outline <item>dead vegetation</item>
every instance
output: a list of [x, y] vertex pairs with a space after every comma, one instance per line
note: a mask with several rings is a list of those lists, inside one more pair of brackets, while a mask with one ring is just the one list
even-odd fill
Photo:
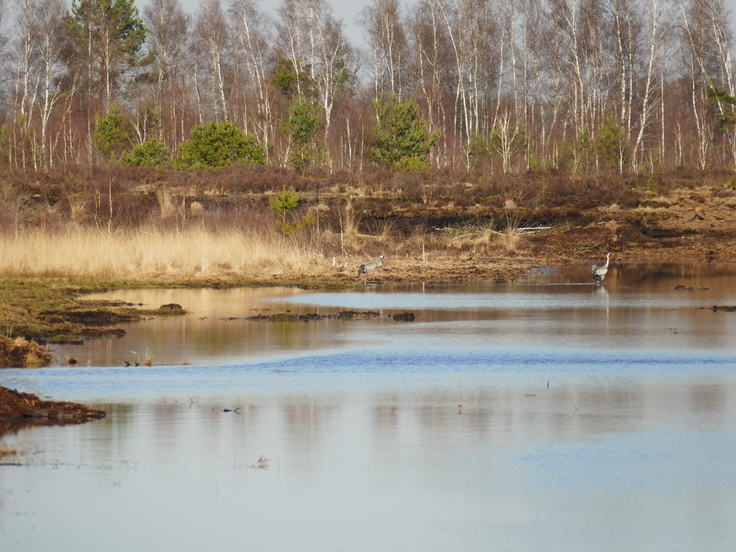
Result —
[[50, 363], [53, 359], [53, 355], [44, 347], [33, 341], [29, 341], [23, 338], [18, 338], [11, 340], [0, 337], [0, 367], [15, 367], [34, 368], [44, 366]]
[[34, 394], [20, 392], [0, 386], [0, 435], [34, 425], [55, 425], [76, 424], [105, 417], [106, 412], [76, 403], [44, 400]]
[[[245, 318], [245, 320], [256, 321], [285, 322], [304, 322], [317, 321], [329, 319], [344, 320], [365, 320], [379, 317], [380, 313], [373, 311], [341, 311], [334, 314], [304, 313], [306, 314], [286, 313], [262, 314]], [[234, 317], [228, 320], [236, 320]]]
[[[451, 256], [462, 259], [523, 257], [547, 260], [550, 244], [552, 258], [558, 254], [557, 241], [573, 239], [574, 252], [609, 247], [612, 235], [629, 248], [642, 241], [650, 248], [653, 239], [683, 237], [683, 222], [710, 222], [718, 232], [730, 231], [730, 219], [712, 208], [711, 203], [730, 216], [736, 205], [733, 174], [680, 172], [657, 175], [575, 177], [549, 171], [510, 175], [440, 171], [402, 171], [374, 168], [358, 173], [295, 173], [285, 169], [236, 165], [223, 170], [181, 171], [125, 167], [102, 168], [92, 173], [70, 169], [48, 173], [0, 173], [0, 220], [3, 276], [38, 276], [115, 281], [196, 282], [203, 285], [214, 282], [290, 283], [344, 280], [360, 263], [383, 254], [394, 259], [417, 259], [434, 261]], [[287, 188], [300, 198], [295, 209], [279, 214], [270, 209], [270, 199]], [[705, 225], [695, 231], [701, 236], [713, 232]]]

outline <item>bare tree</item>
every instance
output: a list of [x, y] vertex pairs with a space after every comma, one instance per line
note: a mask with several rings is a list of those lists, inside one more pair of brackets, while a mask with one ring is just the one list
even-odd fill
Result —
[[201, 54], [201, 58], [206, 68], [206, 74], [209, 82], [215, 109], [214, 118], [220, 121], [228, 121], [228, 109], [225, 77], [229, 29], [225, 19], [220, 0], [202, 0], [199, 11], [196, 16], [195, 31], [196, 47]]
[[[446, 33], [453, 52], [455, 72], [454, 128], [463, 146], [467, 148], [472, 137], [481, 132], [482, 118], [483, 114], [488, 111], [491, 92], [495, 87], [499, 98], [501, 86], [500, 78], [503, 73], [504, 47], [498, 24], [499, 14], [490, 0], [442, 0], [439, 5], [446, 27]], [[508, 37], [513, 37], [513, 31], [509, 29]]]
[[184, 138], [184, 112], [185, 97], [181, 91], [185, 87], [186, 71], [184, 67], [186, 63], [186, 56], [191, 40], [192, 17], [183, 10], [180, 0], [152, 0], [143, 10], [144, 21], [148, 29], [148, 43], [153, 56], [153, 68], [156, 73], [156, 85], [154, 99], [157, 108], [163, 112], [164, 120], [162, 127], [162, 137], [172, 149]]
[[491, 136], [491, 148], [502, 157], [502, 169], [504, 173], [508, 173], [511, 169], [512, 158], [518, 152], [522, 150], [524, 143], [524, 134], [514, 116], [509, 111], [505, 111], [495, 116]]
[[[449, 40], [440, 0], [422, 0], [409, 11], [407, 26], [410, 30], [409, 42], [411, 51], [416, 52], [412, 62], [412, 79], [416, 84], [416, 93], [421, 99], [426, 108], [429, 131], [446, 128], [447, 118], [445, 107], [444, 95], [452, 90], [449, 75], [453, 74], [453, 60], [452, 47]], [[447, 153], [447, 141], [443, 138], [438, 145], [435, 161]]]
[[[728, 92], [731, 97], [736, 96], [736, 84], [734, 80], [734, 67], [731, 52], [733, 40], [733, 33], [729, 25], [729, 13], [725, 7], [724, 0], [713, 0], [705, 3], [704, 9], [708, 23], [708, 28], [714, 49], [715, 74], [711, 79], [711, 86], [716, 86]], [[732, 124], [722, 129], [727, 137], [732, 162], [736, 161], [736, 129]], [[726, 107], [718, 100], [715, 105], [722, 116]], [[727, 109], [733, 109], [734, 105], [729, 105]]]
[[372, 4], [365, 7], [359, 14], [359, 22], [366, 31], [373, 58], [373, 75], [375, 99], [381, 98], [386, 99], [394, 95], [401, 100], [404, 93], [404, 82], [407, 76], [407, 66], [408, 60], [407, 41], [400, 15], [400, 5], [398, 0], [373, 0]]
[[156, 104], [161, 107], [164, 93], [167, 87], [177, 76], [183, 56], [185, 56], [189, 40], [189, 33], [191, 25], [191, 16], [184, 11], [179, 0], [151, 0], [150, 4], [146, 5], [143, 11], [144, 20], [148, 30], [148, 38], [149, 48], [155, 56], [153, 62], [157, 73]]
[[721, 63], [719, 45], [713, 39], [713, 29], [719, 25], [713, 18], [717, 11], [714, 6], [714, 2], [722, 8], [721, 0], [678, 0], [682, 18], [683, 48], [683, 63], [690, 86], [690, 96], [692, 113], [696, 130], [698, 163], [702, 171], [708, 166], [708, 159], [714, 136], [714, 130], [708, 119], [709, 104], [707, 98], [707, 88], [713, 82], [722, 83], [724, 69]]
[[[553, 31], [548, 45], [552, 51], [554, 70], [558, 75], [559, 81], [567, 86], [565, 91], [568, 114], [564, 124], [572, 127], [574, 141], [586, 136], [590, 139], [603, 115], [606, 87], [604, 81], [604, 55], [605, 47], [601, 35], [601, 23], [602, 11], [598, 0], [550, 0], [550, 15]], [[584, 153], [579, 156], [577, 151], [575, 162], [578, 169], [588, 162]]]
[[[324, 114], [325, 122], [325, 141], [329, 134], [334, 106], [339, 93], [355, 75], [356, 54], [355, 50], [344, 35], [344, 24], [333, 17], [330, 5], [324, 0], [283, 0], [278, 10], [279, 19], [276, 25], [282, 56], [291, 62], [297, 74], [308, 74], [317, 91], [319, 102]], [[303, 93], [301, 79], [297, 79], [298, 93]]]
[[[246, 91], [244, 118], [244, 128], [252, 127], [262, 143], [272, 142], [275, 131], [275, 125], [267, 75], [268, 61], [272, 50], [270, 31], [272, 25], [266, 14], [259, 9], [256, 0], [232, 0], [230, 4], [230, 12], [232, 23], [235, 58], [238, 66], [244, 66], [244, 78], [241, 78], [238, 87]], [[254, 105], [253, 114], [249, 116], [248, 101]]]
[[32, 67], [35, 55], [35, 41], [33, 25], [34, 11], [34, 0], [16, 0], [15, 7], [13, 48], [14, 68], [14, 84], [13, 99], [14, 119], [10, 136], [11, 146], [8, 150], [10, 164], [25, 168], [28, 161], [29, 149], [28, 139], [31, 126], [31, 113], [35, 99], [35, 90]]
[[[50, 143], [49, 122], [56, 105], [64, 93], [60, 85], [62, 78], [68, 69], [68, 64], [62, 53], [68, 37], [64, 23], [65, 7], [63, 0], [40, 0], [36, 9], [35, 23], [38, 40], [38, 108], [40, 119], [40, 129], [41, 157], [43, 165], [48, 168], [53, 165], [54, 155]], [[75, 88], [71, 85], [66, 93], [70, 93]]]
[[[664, 125], [664, 114], [662, 109], [664, 105], [664, 89], [661, 84], [668, 68], [672, 43], [673, 21], [672, 5], [666, 0], [651, 0], [646, 15], [647, 25], [644, 32], [645, 49], [643, 62], [644, 70], [640, 77], [635, 80], [640, 83], [637, 97], [639, 108], [636, 123], [638, 130], [633, 146], [632, 159], [633, 169], [637, 168], [641, 151], [650, 128], [656, 117], [658, 104], [662, 120]], [[660, 160], [664, 161], [664, 137], [660, 138]]]
[[607, 7], [607, 29], [611, 36], [611, 40], [615, 46], [615, 55], [616, 79], [618, 83], [618, 118], [627, 139], [631, 139], [632, 126], [634, 89], [639, 51], [641, 28], [640, 30], [639, 5], [637, 0], [611, 0]]

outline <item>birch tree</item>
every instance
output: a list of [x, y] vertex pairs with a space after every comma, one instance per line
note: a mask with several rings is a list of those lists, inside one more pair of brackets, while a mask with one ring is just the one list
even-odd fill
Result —
[[[665, 0], [652, 0], [646, 12], [645, 41], [646, 46], [645, 57], [645, 68], [640, 80], [641, 84], [638, 95], [639, 109], [636, 124], [638, 130], [633, 144], [632, 155], [633, 168], [636, 170], [645, 139], [649, 133], [649, 129], [656, 119], [658, 104], [662, 120], [660, 124], [664, 125], [664, 114], [661, 108], [664, 106], [664, 88], [661, 84], [668, 67], [672, 44], [673, 18], [672, 6]], [[660, 139], [660, 159], [664, 160], [664, 137]]]
[[250, 115], [246, 107], [243, 123], [245, 128], [252, 127], [262, 144], [269, 144], [273, 139], [275, 128], [272, 105], [267, 78], [268, 61], [272, 51], [270, 34], [271, 22], [259, 8], [256, 0], [233, 0], [230, 5], [230, 14], [232, 18], [233, 36], [237, 64], [244, 67], [244, 77], [237, 85], [247, 92], [246, 102], [250, 99], [255, 107]]
[[400, 101], [405, 91], [404, 81], [407, 77], [408, 51], [407, 39], [404, 31], [400, 13], [400, 5], [398, 0], [373, 0], [373, 2], [361, 10], [359, 17], [359, 22], [366, 32], [370, 49], [372, 54], [374, 95], [376, 99], [381, 98], [385, 99], [395, 95]]
[[179, 0], [153, 0], [143, 9], [143, 16], [148, 32], [148, 40], [149, 46], [154, 56], [153, 64], [156, 71], [156, 95], [155, 100], [158, 107], [162, 107], [164, 93], [178, 74], [182, 60], [186, 53], [190, 38], [191, 16], [184, 11]]
[[34, 19], [35, 15], [35, 0], [17, 0], [15, 6], [14, 28], [15, 28], [14, 50], [15, 66], [13, 103], [15, 114], [15, 118], [11, 133], [12, 145], [10, 149], [11, 165], [15, 165], [25, 168], [30, 161], [30, 134], [32, 126], [32, 112], [36, 97], [35, 75], [33, 67], [37, 55]]
[[195, 34], [196, 46], [201, 56], [199, 60], [203, 61], [214, 107], [214, 120], [219, 121], [228, 121], [228, 107], [226, 87], [226, 66], [228, 39], [228, 28], [221, 5], [220, 0], [202, 0], [200, 7], [195, 19]]
[[485, 102], [493, 88], [500, 88], [499, 78], [502, 73], [503, 48], [498, 35], [499, 28], [496, 23], [498, 14], [493, 10], [490, 0], [442, 0], [439, 4], [446, 28], [446, 34], [452, 49], [455, 71], [454, 127], [466, 149], [473, 135], [481, 132], [481, 116], [488, 106]]
[[617, 105], [618, 103], [618, 119], [625, 135], [626, 139], [630, 139], [632, 131], [633, 104], [635, 81], [637, 77], [637, 65], [639, 53], [640, 29], [639, 5], [637, 0], [611, 0], [607, 7], [608, 27], [615, 50], [616, 80], [618, 84]]
[[[444, 93], [452, 89], [449, 76], [453, 74], [452, 49], [447, 34], [441, 7], [440, 0], [423, 0], [410, 9], [407, 26], [410, 30], [410, 49], [416, 53], [413, 63], [412, 72], [417, 94], [426, 108], [429, 132], [446, 127], [447, 116], [443, 99]], [[438, 154], [443, 155], [442, 149], [446, 142], [440, 141]]]
[[[355, 52], [345, 36], [343, 23], [333, 18], [331, 6], [324, 0], [284, 0], [278, 10], [279, 20], [276, 26], [283, 57], [289, 59], [297, 73], [306, 72], [314, 83], [318, 93], [320, 105], [324, 111], [325, 123], [325, 138], [329, 132], [335, 103], [339, 90], [354, 76]], [[298, 87], [298, 95], [304, 91]]]
[[683, 66], [689, 83], [690, 101], [696, 134], [698, 165], [703, 171], [707, 166], [713, 139], [713, 128], [708, 120], [709, 105], [706, 94], [708, 86], [713, 79], [718, 83], [719, 71], [717, 57], [717, 52], [711, 40], [711, 20], [712, 10], [709, 9], [709, 3], [715, 0], [678, 0], [682, 21]]
[[[555, 70], [561, 82], [567, 85], [566, 93], [568, 108], [568, 115], [565, 123], [571, 125], [576, 140], [588, 136], [596, 127], [596, 121], [601, 119], [603, 100], [603, 61], [602, 54], [604, 47], [600, 35], [600, 24], [601, 10], [596, 0], [550, 0], [550, 17], [553, 28], [552, 39], [548, 44], [554, 51], [552, 55]], [[576, 163], [578, 170], [586, 162], [585, 155], [576, 155]]]
[[154, 101], [156, 108], [163, 113], [164, 121], [160, 137], [173, 149], [184, 137], [184, 113], [185, 97], [183, 93], [186, 57], [191, 40], [192, 17], [183, 10], [180, 0], [152, 0], [143, 10], [144, 21], [148, 29], [149, 46], [153, 55], [153, 66], [156, 76], [156, 83]]
[[65, 93], [71, 94], [75, 87], [75, 79], [71, 79], [71, 83], [65, 92], [61, 87], [62, 78], [68, 70], [68, 64], [62, 53], [68, 37], [64, 23], [65, 6], [63, 0], [40, 0], [36, 10], [36, 34], [38, 38], [38, 102], [38, 109], [40, 121], [40, 156], [42, 165], [47, 168], [52, 167], [54, 160], [54, 156], [49, 129], [49, 123], [54, 109]]
[[[296, 97], [301, 101], [307, 100], [304, 80], [299, 75], [308, 75], [307, 80], [316, 92], [316, 101], [323, 113], [324, 120], [323, 135], [326, 146], [331, 131], [335, 106], [340, 94], [351, 89], [357, 61], [356, 52], [345, 36], [343, 23], [333, 18], [331, 6], [324, 0], [283, 0], [278, 10], [276, 29], [280, 56], [289, 61], [296, 76]], [[327, 162], [332, 168], [332, 155], [327, 155]]]

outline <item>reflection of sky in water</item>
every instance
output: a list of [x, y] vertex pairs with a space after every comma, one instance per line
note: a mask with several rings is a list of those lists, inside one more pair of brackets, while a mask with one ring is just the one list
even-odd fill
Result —
[[[79, 358], [82, 366], [0, 371], [3, 384], [57, 398], [102, 405], [109, 413], [104, 420], [77, 426], [30, 429], [2, 437], [1, 445], [25, 448], [24, 465], [0, 467], [0, 549], [4, 552], [66, 548], [82, 551], [249, 549], [314, 551], [445, 550], [688, 551], [731, 552], [736, 533], [732, 512], [736, 511], [736, 389], [735, 314], [699, 308], [731, 303], [736, 275], [727, 267], [657, 268], [616, 265], [603, 289], [585, 282], [587, 268], [546, 272], [534, 281], [511, 284], [473, 283], [449, 286], [381, 286], [336, 294], [279, 289], [125, 291], [121, 299], [147, 303], [181, 302], [192, 315], [126, 325], [127, 337], [54, 348]], [[251, 322], [242, 319], [258, 312], [332, 312], [342, 309], [382, 309], [381, 317], [371, 320], [298, 323]], [[131, 350], [156, 354], [153, 367], [122, 367]], [[394, 322], [388, 315], [406, 310], [418, 314], [414, 323]], [[709, 287], [708, 291], [674, 291], [674, 285]], [[262, 453], [270, 459], [268, 470], [254, 467]]]
[[271, 393], [288, 394], [301, 388], [366, 390], [417, 388], [438, 385], [451, 387], [461, 380], [469, 385], [490, 381], [511, 385], [518, 381], [568, 381], [580, 378], [623, 378], [632, 377], [654, 379], [670, 374], [679, 377], [704, 373], [720, 377], [730, 375], [736, 362], [736, 355], [682, 351], [668, 352], [604, 350], [568, 350], [510, 349], [484, 350], [436, 348], [419, 351], [396, 349], [382, 351], [354, 350], [344, 352], [291, 355], [271, 360], [219, 366], [177, 366], [114, 368], [49, 368], [30, 371], [8, 369], [1, 374], [8, 378], [43, 386], [44, 393], [59, 398], [103, 402], [154, 400], [170, 395], [179, 399], [195, 396], [219, 398], [228, 397], [241, 391], [266, 390]]
[[[731, 516], [736, 504], [734, 384], [719, 366], [697, 365], [690, 375], [683, 364], [669, 372], [646, 365], [618, 371], [609, 367], [591, 375], [584, 368], [553, 376], [550, 388], [538, 373], [477, 376], [465, 372], [469, 357], [454, 376], [417, 372], [404, 378], [364, 375], [367, 385], [361, 387], [358, 376], [334, 377], [341, 362], [322, 368], [333, 375], [315, 373], [310, 359], [301, 359], [311, 373], [267, 372], [274, 364], [257, 366], [252, 381], [232, 367], [214, 382], [231, 381], [227, 396], [212, 400], [213, 380], [198, 372], [201, 396], [182, 397], [175, 385], [163, 400], [106, 405], [110, 414], [105, 420], [74, 427], [35, 429], [6, 437], [2, 443], [27, 447], [32, 453], [29, 465], [2, 469], [0, 492], [3, 551], [42, 550], [62, 541], [77, 550], [210, 549], [214, 537], [220, 547], [265, 550], [453, 550], [460, 542], [466, 550], [692, 550], [727, 551], [736, 535]], [[135, 370], [129, 375], [148, 387], [156, 377], [176, 381], [177, 374], [168, 369]], [[268, 469], [254, 468], [262, 453], [270, 460]], [[285, 367], [297, 369], [296, 359]], [[89, 525], [80, 531], [79, 519]]]
[[[238, 364], [287, 355], [319, 354], [324, 351], [447, 348], [498, 350], [503, 348], [689, 350], [730, 352], [736, 350], [736, 313], [711, 311], [713, 305], [736, 305], [736, 271], [728, 265], [686, 265], [682, 266], [616, 265], [603, 287], [591, 283], [587, 266], [551, 271], [518, 282], [471, 282], [370, 285], [343, 292], [311, 292], [295, 288], [242, 288], [219, 290], [124, 290], [98, 296], [155, 306], [174, 302], [182, 305], [191, 313], [183, 318], [158, 318], [144, 322], [118, 325], [128, 333], [122, 339], [85, 341], [83, 346], [62, 345], [53, 347], [60, 364], [68, 355], [84, 366], [119, 366], [136, 361], [132, 350], [140, 355], [153, 354], [156, 364]], [[246, 321], [246, 317], [279, 312], [333, 314], [341, 310], [378, 311], [380, 316], [370, 320], [325, 320], [306, 323]], [[416, 321], [408, 323], [392, 321], [391, 314], [415, 313]]]
[[574, 285], [555, 286], [514, 285], [512, 290], [491, 288], [485, 293], [382, 293], [378, 292], [320, 293], [310, 293], [289, 299], [293, 303], [325, 306], [347, 309], [449, 309], [453, 310], [476, 309], [523, 309], [528, 310], [582, 308], [594, 310], [609, 308], [665, 308], [669, 309], [704, 306], [703, 294], [676, 292], [656, 296], [646, 293], [610, 293], [606, 289], [588, 285]]

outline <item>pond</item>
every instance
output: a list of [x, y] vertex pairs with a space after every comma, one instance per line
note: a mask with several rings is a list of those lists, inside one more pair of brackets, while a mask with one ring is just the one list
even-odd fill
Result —
[[[731, 550], [736, 533], [736, 470], [732, 469], [736, 450], [736, 313], [712, 307], [736, 305], [736, 266], [724, 264], [661, 265], [614, 263], [602, 287], [590, 281], [588, 265], [546, 270], [516, 281], [370, 285], [342, 292], [307, 291], [291, 288], [243, 288], [231, 290], [134, 290], [101, 295], [144, 305], [181, 304], [190, 314], [124, 325], [126, 337], [55, 347], [60, 364], [73, 356], [77, 365], [0, 372], [3, 385], [105, 408], [106, 419], [77, 426], [34, 428], [3, 437], [0, 445], [23, 449], [20, 465], [0, 465], [0, 550], [72, 549], [76, 550], [227, 549], [324, 551], [445, 550], [628, 550]], [[347, 320], [328, 318], [306, 322], [248, 320], [253, 316], [279, 313], [333, 315], [341, 311], [376, 312], [374, 317]], [[393, 318], [411, 312], [413, 322]]]

